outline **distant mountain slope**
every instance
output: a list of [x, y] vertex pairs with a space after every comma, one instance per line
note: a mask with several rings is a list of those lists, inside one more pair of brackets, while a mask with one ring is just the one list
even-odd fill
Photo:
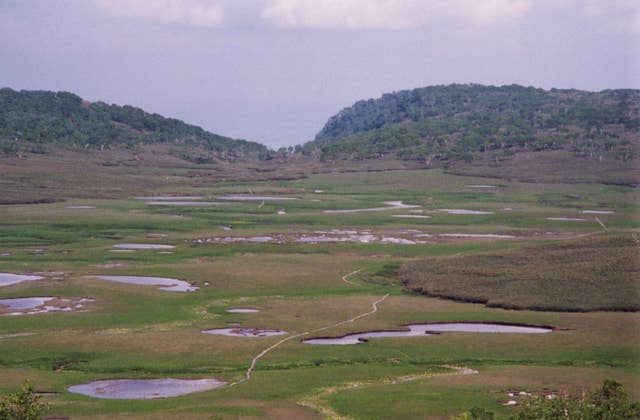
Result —
[[349, 158], [354, 159], [388, 157], [448, 161], [474, 160], [481, 152], [486, 159], [487, 151], [496, 159], [506, 158], [518, 151], [566, 150], [583, 157], [601, 158], [603, 154], [625, 161], [639, 156], [640, 128], [640, 90], [608, 90], [596, 93], [576, 90], [546, 90], [514, 85], [498, 87], [472, 84], [456, 84], [445, 86], [434, 86], [386, 94], [380, 98], [360, 101], [331, 117], [313, 141], [303, 145], [303, 151], [326, 158]]
[[187, 124], [179, 120], [148, 113], [138, 108], [127, 106], [109, 105], [102, 102], [90, 103], [74, 94], [66, 92], [36, 91], [17, 91], [4, 87], [0, 92], [0, 155], [27, 152], [45, 153], [52, 145], [80, 149], [101, 149], [119, 147], [133, 147], [140, 144], [164, 143], [174, 145], [184, 150], [185, 156], [191, 160], [233, 159], [243, 157], [256, 157], [267, 153], [267, 148], [259, 143], [233, 139], [208, 132], [199, 127]]

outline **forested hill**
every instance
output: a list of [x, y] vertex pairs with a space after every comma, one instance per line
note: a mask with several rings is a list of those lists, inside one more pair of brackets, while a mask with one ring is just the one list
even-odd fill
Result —
[[131, 148], [143, 144], [165, 143], [185, 150], [190, 149], [186, 156], [191, 156], [194, 160], [231, 159], [246, 157], [258, 157], [267, 154], [267, 148], [259, 143], [233, 139], [210, 133], [199, 127], [187, 124], [179, 120], [145, 112], [141, 109], [130, 106], [111, 105], [101, 102], [90, 103], [74, 94], [66, 92], [36, 91], [17, 91], [4, 87], [0, 92], [0, 155], [28, 152], [44, 153], [53, 147], [67, 147], [75, 149], [96, 149], [100, 150], [121, 147]]
[[313, 141], [303, 146], [303, 151], [327, 158], [373, 158], [392, 156], [405, 159], [472, 160], [480, 152], [494, 153], [496, 158], [521, 150], [547, 150], [560, 149], [571, 150], [577, 155], [593, 157], [604, 154], [615, 155], [616, 159], [628, 160], [638, 156], [640, 120], [640, 91], [629, 89], [592, 92], [573, 90], [546, 90], [514, 85], [498, 87], [473, 84], [456, 84], [444, 86], [434, 86], [385, 94], [381, 98], [360, 101], [331, 117]]

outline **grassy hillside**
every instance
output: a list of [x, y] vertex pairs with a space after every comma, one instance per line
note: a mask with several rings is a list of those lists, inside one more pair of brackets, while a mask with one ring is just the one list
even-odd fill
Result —
[[640, 91], [631, 89], [590, 92], [575, 90], [546, 90], [515, 85], [498, 87], [491, 86], [454, 84], [446, 86], [434, 86], [385, 94], [381, 98], [360, 101], [332, 116], [313, 141], [303, 146], [304, 152], [321, 156], [326, 159], [345, 158], [355, 159], [389, 157], [435, 161], [471, 161], [482, 155], [498, 162], [521, 152], [560, 150], [570, 151], [576, 156], [600, 160], [604, 158], [625, 162], [640, 156]]
[[182, 157], [195, 162], [265, 155], [267, 151], [266, 146], [253, 142], [233, 139], [208, 132], [199, 127], [187, 124], [179, 120], [148, 113], [132, 106], [109, 105], [103, 102], [89, 103], [78, 96], [67, 92], [33, 91], [17, 91], [4, 87], [0, 92], [0, 156], [26, 153], [46, 153], [52, 145], [76, 149], [93, 149], [132, 148], [140, 144], [168, 143], [180, 148]]

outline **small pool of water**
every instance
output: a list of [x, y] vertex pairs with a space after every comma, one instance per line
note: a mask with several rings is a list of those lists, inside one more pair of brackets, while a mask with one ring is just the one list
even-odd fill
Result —
[[39, 280], [43, 278], [39, 276], [29, 275], [23, 275], [8, 273], [0, 273], [0, 287], [5, 286], [16, 284], [26, 281], [30, 281]]
[[255, 313], [259, 312], [259, 310], [250, 308], [232, 308], [234, 309], [230, 309], [226, 310], [226, 312], [231, 313]]
[[97, 208], [95, 206], [85, 205], [73, 205], [71, 206], [66, 206], [67, 209], [93, 209]]
[[334, 210], [323, 210], [324, 213], [338, 214], [345, 213], [368, 212], [374, 212], [391, 210], [400, 209], [407, 209], [416, 208], [420, 206], [414, 205], [409, 205], [405, 204], [401, 201], [387, 201], [383, 203], [388, 207], [364, 208], [356, 209]]
[[138, 196], [134, 199], [143, 200], [168, 201], [187, 201], [200, 200], [204, 197], [200, 196]]
[[54, 297], [29, 297], [25, 298], [16, 298], [0, 299], [0, 305], [5, 306], [10, 310], [27, 310], [36, 308], [42, 306], [47, 302], [54, 299]]
[[5, 306], [9, 312], [4, 315], [26, 315], [41, 314], [55, 312], [69, 312], [82, 309], [89, 302], [94, 302], [94, 299], [87, 298], [73, 299], [50, 297], [27, 297], [23, 298], [14, 298], [0, 299], [0, 310]]
[[581, 213], [586, 214], [613, 214], [616, 212], [609, 210], [582, 210]]
[[70, 392], [84, 395], [96, 398], [109, 399], [151, 399], [173, 397], [210, 390], [223, 386], [226, 382], [216, 379], [182, 379], [164, 378], [162, 379], [122, 379], [97, 381], [85, 384], [75, 385], [68, 388]]
[[493, 212], [489, 211], [474, 210], [464, 209], [439, 209], [439, 211], [444, 212], [449, 214], [464, 215], [482, 215], [493, 214]]
[[112, 248], [123, 249], [133, 250], [144, 249], [172, 249], [176, 247], [174, 245], [158, 244], [115, 244]]
[[551, 332], [552, 328], [502, 324], [480, 323], [436, 323], [432, 324], [415, 324], [407, 325], [408, 330], [398, 331], [374, 331], [351, 334], [342, 337], [330, 338], [312, 338], [301, 341], [306, 344], [331, 345], [349, 345], [362, 343], [373, 338], [390, 338], [434, 335], [433, 333], [461, 332], [470, 333], [508, 333], [531, 334], [539, 334]]
[[196, 201], [148, 201], [144, 203], [148, 205], [165, 206], [207, 206], [222, 205], [227, 203], [212, 202]]
[[546, 220], [555, 221], [570, 221], [581, 222], [586, 220], [584, 218], [566, 217], [547, 217]]
[[194, 291], [199, 288], [185, 281], [171, 278], [136, 276], [102, 275], [97, 275], [95, 276], [88, 276], [104, 280], [137, 285], [162, 286], [158, 288], [165, 291], [180, 292]]
[[207, 334], [220, 335], [234, 337], [263, 337], [285, 335], [288, 333], [285, 331], [269, 329], [249, 328], [218, 328], [216, 329], [203, 330], [202, 333]]
[[231, 201], [280, 201], [293, 200], [297, 200], [298, 198], [291, 197], [277, 196], [263, 196], [253, 195], [249, 196], [235, 195], [228, 195], [226, 196], [216, 196], [216, 199], [220, 200]]
[[441, 237], [462, 238], [478, 238], [499, 239], [508, 239], [517, 238], [513, 235], [501, 234], [484, 234], [462, 233], [450, 233], [448, 234], [438, 234], [437, 236]]

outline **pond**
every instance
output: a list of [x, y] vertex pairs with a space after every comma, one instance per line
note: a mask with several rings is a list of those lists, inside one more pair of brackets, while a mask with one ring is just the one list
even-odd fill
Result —
[[138, 196], [133, 198], [143, 200], [166, 201], [178, 200], [187, 201], [200, 200], [204, 197], [200, 196], [172, 196], [166, 195], [168, 196]]
[[148, 201], [144, 203], [148, 205], [163, 206], [208, 206], [223, 205], [228, 203], [211, 202], [199, 201]]
[[246, 308], [232, 308], [234, 309], [230, 309], [226, 310], [226, 312], [231, 313], [256, 313], [260, 311], [258, 309]]
[[174, 245], [158, 244], [116, 244], [111, 247], [119, 249], [135, 250], [144, 249], [172, 249], [176, 247]]
[[90, 383], [71, 386], [67, 389], [71, 392], [96, 398], [109, 399], [150, 399], [174, 397], [192, 393], [205, 391], [217, 388], [226, 384], [226, 382], [216, 379], [184, 379], [163, 378], [159, 379], [122, 379], [95, 381]]
[[8, 273], [0, 273], [0, 287], [5, 286], [16, 284], [26, 281], [30, 281], [39, 280], [43, 278], [39, 276], [29, 275], [23, 275]]
[[207, 334], [220, 335], [234, 337], [263, 337], [285, 335], [288, 333], [285, 331], [269, 329], [251, 328], [218, 328], [216, 329], [203, 330], [202, 333]]
[[274, 196], [263, 196], [253, 195], [249, 196], [235, 195], [228, 195], [226, 196], [216, 196], [216, 199], [220, 200], [231, 201], [278, 201], [295, 200], [299, 199], [294, 197]]
[[162, 286], [158, 288], [165, 291], [180, 292], [194, 291], [198, 289], [198, 287], [192, 285], [186, 281], [170, 278], [139, 276], [104, 275], [96, 275], [92, 276], [87, 276], [104, 280], [137, 285]]
[[28, 297], [24, 298], [16, 298], [0, 299], [0, 306], [6, 306], [10, 310], [28, 310], [36, 308], [42, 306], [47, 302], [55, 298], [53, 297]]
[[484, 234], [462, 233], [449, 233], [447, 234], [438, 234], [437, 236], [441, 237], [462, 238], [478, 238], [499, 239], [511, 239], [517, 237], [513, 235], [501, 234]]
[[489, 211], [474, 210], [464, 209], [439, 209], [438, 211], [444, 212], [449, 214], [462, 215], [484, 215], [493, 214], [493, 212]]
[[372, 338], [393, 338], [402, 337], [425, 336], [441, 333], [454, 332], [477, 333], [508, 333], [531, 334], [539, 334], [551, 332], [552, 328], [530, 326], [490, 323], [471, 323], [457, 322], [452, 323], [411, 324], [406, 326], [409, 330], [393, 331], [374, 331], [357, 333], [346, 335], [341, 337], [319, 338], [312, 338], [301, 341], [306, 344], [331, 345], [349, 345], [362, 343]]
[[496, 188], [498, 187], [494, 185], [478, 184], [473, 184], [471, 185], [465, 185], [465, 187], [470, 188], [481, 188], [479, 189], [488, 188]]
[[5, 313], [8, 315], [23, 315], [40, 314], [54, 312], [68, 312], [84, 308], [86, 302], [94, 302], [94, 299], [84, 298], [79, 298], [71, 299], [52, 297], [46, 297], [28, 297], [0, 299], [0, 312], [2, 312], [2, 307], [6, 307], [9, 312]]
[[414, 205], [409, 205], [405, 204], [401, 201], [387, 201], [383, 203], [388, 207], [363, 208], [356, 209], [334, 210], [324, 210], [323, 213], [338, 214], [350, 213], [363, 212], [373, 212], [393, 210], [400, 209], [407, 209], [416, 208], [420, 206]]

